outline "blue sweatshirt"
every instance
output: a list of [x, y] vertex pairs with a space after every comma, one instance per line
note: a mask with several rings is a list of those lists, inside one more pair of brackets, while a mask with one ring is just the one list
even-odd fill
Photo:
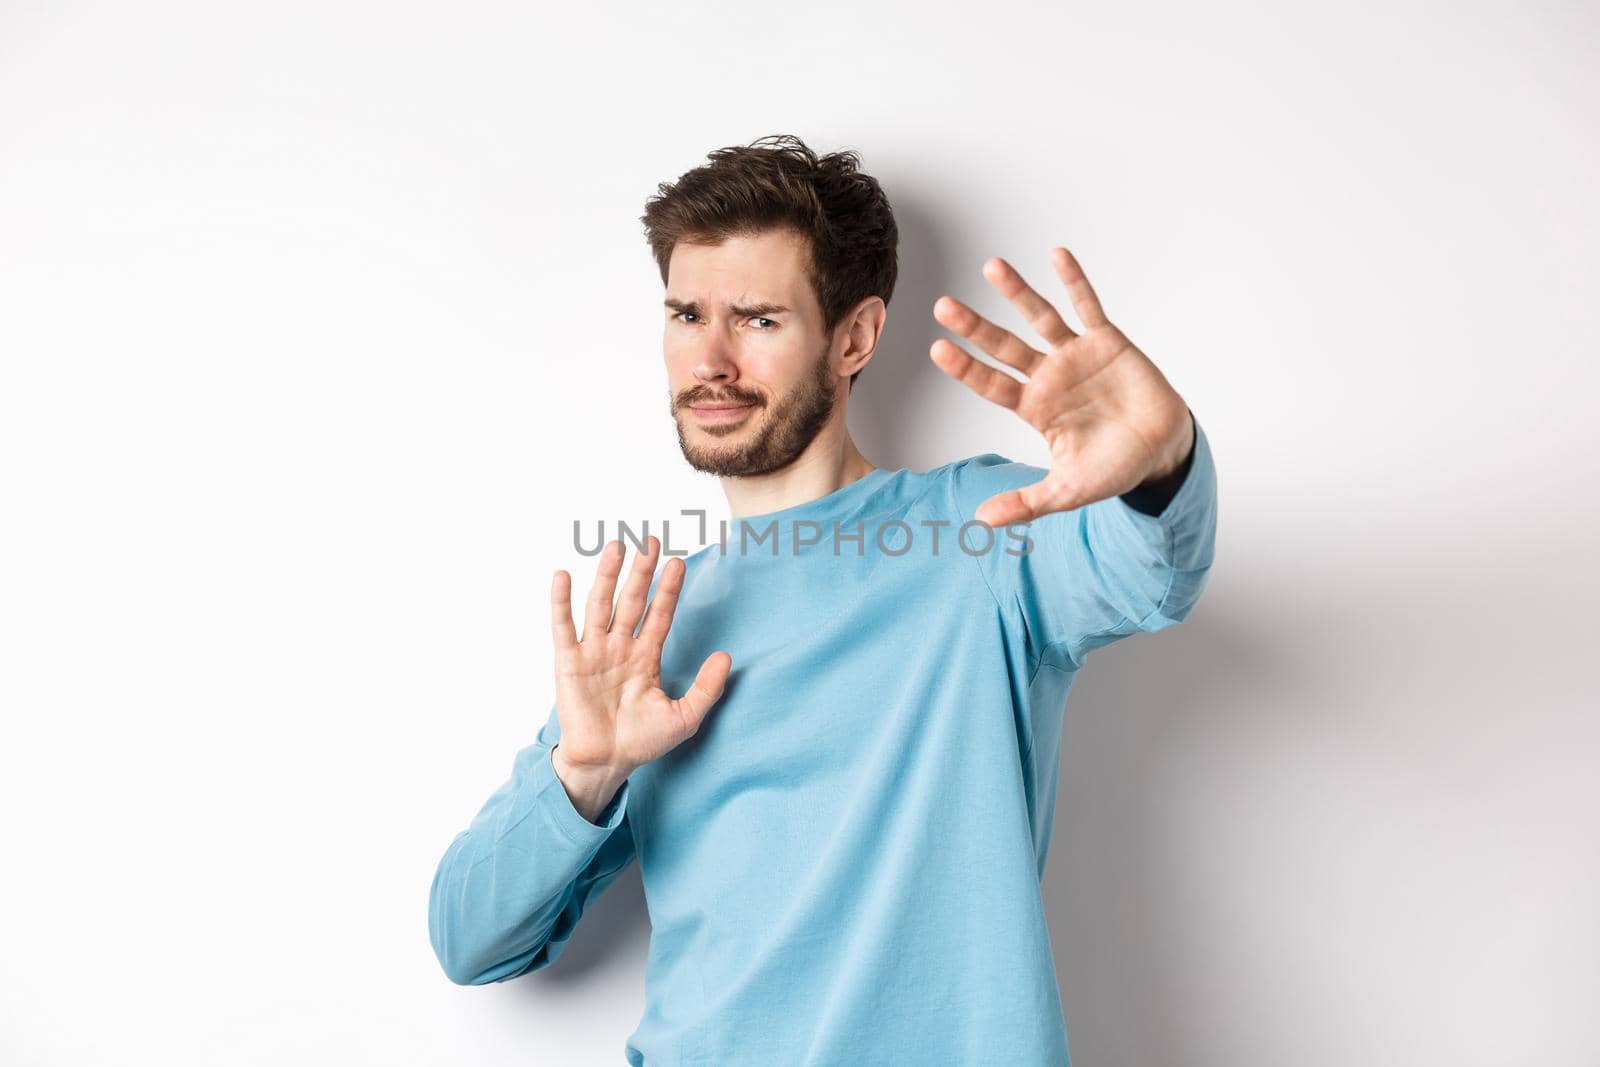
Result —
[[687, 558], [684, 586], [662, 657], [662, 688], [680, 696], [711, 651], [727, 650], [733, 666], [725, 691], [693, 738], [633, 773], [593, 824], [576, 810], [550, 762], [561, 729], [554, 707], [531, 745], [516, 753], [510, 777], [448, 846], [430, 888], [429, 935], [447, 976], [462, 985], [506, 981], [558, 959], [587, 905], [637, 859], [652, 928], [645, 979], [646, 1009], [623, 1049], [633, 1067], [914, 1064], [1058, 1067], [1069, 1063], [1067, 1036], [1040, 888], [1052, 826], [1066, 695], [1088, 652], [1134, 632], [1159, 630], [1185, 619], [1205, 586], [1214, 548], [1217, 475], [1199, 423], [1183, 484], [1157, 516], [1141, 512], [1120, 496], [999, 530], [972, 521], [977, 506], [996, 493], [1038, 481], [1047, 471], [990, 452], [923, 472], [878, 470], [818, 500], [728, 522], [727, 533]]

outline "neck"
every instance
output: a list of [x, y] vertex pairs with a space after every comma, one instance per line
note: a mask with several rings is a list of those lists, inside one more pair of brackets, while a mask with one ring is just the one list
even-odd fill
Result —
[[845, 429], [830, 426], [817, 436], [797, 459], [782, 469], [763, 475], [736, 477], [722, 477], [721, 481], [733, 518], [764, 514], [816, 500], [850, 484], [876, 469], [858, 450]]

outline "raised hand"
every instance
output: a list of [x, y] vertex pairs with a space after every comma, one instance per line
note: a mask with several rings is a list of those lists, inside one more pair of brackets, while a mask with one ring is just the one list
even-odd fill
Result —
[[731, 666], [731, 656], [719, 650], [706, 659], [689, 690], [680, 698], [670, 697], [660, 686], [661, 657], [686, 570], [682, 558], [669, 558], [646, 614], [646, 601], [660, 550], [659, 538], [648, 536], [646, 554], [638, 555], [613, 612], [613, 596], [623, 564], [624, 547], [620, 539], [606, 544], [586, 608], [581, 642], [575, 629], [571, 609], [571, 575], [560, 569], [553, 576], [551, 598], [555, 653], [556, 709], [562, 732], [550, 758], [580, 811], [591, 820], [632, 772], [693, 736], [722, 691]]
[[974, 516], [995, 528], [1078, 507], [1172, 476], [1186, 461], [1195, 439], [1189, 407], [1152, 362], [1106, 317], [1097, 297], [1071, 251], [1056, 246], [1050, 259], [1084, 327], [1080, 334], [1001, 257], [984, 263], [985, 278], [1019, 310], [1050, 348], [1041, 352], [947, 294], [934, 303], [934, 318], [993, 357], [1028, 376], [1024, 382], [979, 361], [953, 342], [942, 338], [932, 344], [929, 356], [940, 369], [987, 399], [1012, 410], [1046, 437], [1052, 458], [1051, 470], [1041, 481], [989, 498]]

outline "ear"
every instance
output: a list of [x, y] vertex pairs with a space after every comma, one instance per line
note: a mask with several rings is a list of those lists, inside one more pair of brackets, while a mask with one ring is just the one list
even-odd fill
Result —
[[844, 318], [837, 328], [845, 337], [843, 350], [840, 355], [840, 374], [846, 376], [852, 376], [866, 365], [874, 354], [886, 322], [886, 304], [879, 296], [869, 296], [860, 301]]

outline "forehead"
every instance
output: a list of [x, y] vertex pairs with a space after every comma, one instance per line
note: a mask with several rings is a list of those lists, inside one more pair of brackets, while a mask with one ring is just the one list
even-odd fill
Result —
[[669, 262], [666, 297], [670, 300], [711, 304], [716, 307], [762, 301], [799, 309], [815, 307], [815, 300], [807, 273], [807, 246], [804, 238], [790, 230], [773, 230], [761, 234], [730, 237], [717, 245], [677, 242]]

